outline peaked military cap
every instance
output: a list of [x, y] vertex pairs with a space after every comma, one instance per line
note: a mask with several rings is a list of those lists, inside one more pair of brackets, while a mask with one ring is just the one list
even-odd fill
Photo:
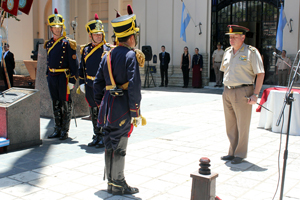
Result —
[[229, 27], [229, 32], [225, 34], [227, 35], [238, 34], [245, 35], [247, 31], [248, 33], [249, 29], [245, 27], [237, 25], [230, 25], [226, 26]]
[[56, 8], [55, 7], [54, 14], [50, 15], [48, 18], [48, 22], [49, 26], [54, 27], [63, 27], [64, 25], [64, 20], [62, 16], [63, 15], [58, 14], [58, 12]]
[[113, 19], [111, 22], [112, 25], [114, 30], [115, 36], [118, 38], [123, 38], [133, 34], [135, 34], [139, 32], [139, 28], [137, 26], [136, 19], [136, 15], [134, 14], [130, 5], [128, 5], [127, 8], [128, 15], [120, 16], [117, 12], [117, 18]]
[[98, 13], [95, 13], [95, 17], [94, 17], [95, 19], [88, 22], [85, 26], [88, 33], [100, 34], [104, 34], [102, 35], [105, 36], [104, 27], [101, 20], [99, 20], [99, 18], [97, 14]]

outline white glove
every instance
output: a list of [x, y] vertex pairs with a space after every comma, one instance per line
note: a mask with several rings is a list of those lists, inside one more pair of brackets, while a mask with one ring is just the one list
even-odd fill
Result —
[[132, 124], [136, 127], [141, 123], [142, 119], [141, 117], [132, 117], [131, 120], [131, 124]]
[[74, 84], [73, 84], [69, 82], [68, 85], [68, 86], [71, 91], [74, 87]]
[[80, 90], [84, 93], [85, 93], [85, 84], [81, 84], [80, 86]]

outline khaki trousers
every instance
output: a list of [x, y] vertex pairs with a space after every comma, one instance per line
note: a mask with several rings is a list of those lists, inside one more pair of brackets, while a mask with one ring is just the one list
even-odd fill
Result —
[[287, 86], [287, 84], [288, 70], [286, 69], [284, 70], [278, 70], [278, 78], [279, 86]]
[[213, 66], [216, 78], [216, 85], [222, 85], [222, 84], [223, 79], [222, 81], [223, 76], [222, 78], [223, 73], [224, 72], [220, 71], [220, 67], [221, 63], [218, 63], [214, 62], [214, 66]]
[[235, 89], [228, 89], [225, 85], [224, 91], [222, 96], [223, 100], [223, 104], [225, 117], [226, 129], [227, 134], [230, 144], [228, 155], [244, 158], [248, 156], [247, 155], [249, 132], [251, 117], [252, 109], [252, 105], [248, 104], [245, 96], [249, 97], [249, 96], [253, 95], [253, 90], [254, 92], [253, 86], [248, 86]]

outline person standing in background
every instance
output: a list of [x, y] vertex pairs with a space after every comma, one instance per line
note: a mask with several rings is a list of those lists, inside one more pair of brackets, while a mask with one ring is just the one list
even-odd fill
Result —
[[192, 64], [193, 77], [192, 80], [192, 86], [195, 88], [201, 88], [202, 86], [202, 76], [203, 62], [203, 58], [201, 54], [199, 54], [199, 49], [197, 48], [195, 48], [195, 54], [193, 55]]
[[276, 75], [278, 75], [278, 85], [281, 86], [287, 86], [287, 78], [290, 73], [290, 69], [288, 65], [284, 63], [284, 61], [290, 65], [291, 65], [291, 61], [290, 58], [286, 57], [286, 52], [287, 51], [283, 50], [281, 55], [284, 60], [278, 59], [276, 65]]
[[216, 80], [216, 85], [215, 83], [214, 87], [222, 87], [223, 72], [221, 70], [220, 72], [220, 67], [222, 60], [224, 52], [224, 51], [225, 50], [221, 49], [221, 44], [222, 43], [218, 42], [217, 47], [218, 48], [214, 51], [212, 56], [213, 60], [213, 66], [215, 74]]
[[186, 88], [188, 87], [189, 79], [189, 73], [191, 61], [191, 57], [188, 51], [188, 47], [186, 45], [184, 48], [184, 52], [181, 57], [181, 61], [180, 65], [183, 73], [183, 77], [184, 85], [182, 88]]
[[161, 85], [158, 87], [163, 87], [163, 86], [167, 87], [168, 85], [168, 67], [170, 60], [170, 55], [169, 53], [165, 51], [165, 47], [163, 44], [161, 47], [162, 52], [159, 55], [160, 65], [161, 81]]
[[[15, 62], [14, 55], [9, 49], [9, 44], [5, 44], [4, 47], [5, 52], [3, 54], [3, 58], [1, 72], [3, 76], [5, 85], [5, 90], [9, 89], [11, 87], [13, 87], [13, 77], [15, 66]], [[10, 87], [9, 86], [7, 78], [5, 72], [4, 67], [6, 67], [6, 73], [7, 73], [10, 85]]]

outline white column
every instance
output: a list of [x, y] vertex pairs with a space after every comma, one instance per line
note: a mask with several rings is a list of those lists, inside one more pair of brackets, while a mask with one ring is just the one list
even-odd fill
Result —
[[66, 29], [66, 34], [69, 35], [70, 33], [70, 4], [70, 0], [52, 0], [52, 12], [54, 12], [54, 9], [57, 8], [58, 12], [58, 13], [62, 15], [65, 21], [64, 22]]

